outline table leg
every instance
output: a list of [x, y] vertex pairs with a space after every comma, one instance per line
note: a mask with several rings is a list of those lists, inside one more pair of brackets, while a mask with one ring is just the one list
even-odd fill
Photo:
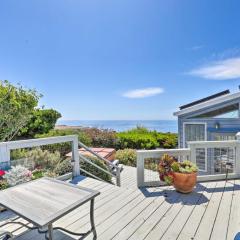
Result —
[[49, 240], [53, 240], [53, 229], [52, 224], [49, 224], [48, 227], [48, 238]]
[[90, 205], [90, 216], [91, 230], [93, 233], [94, 238], [92, 239], [97, 239], [97, 235], [94, 221], [94, 199], [92, 199]]

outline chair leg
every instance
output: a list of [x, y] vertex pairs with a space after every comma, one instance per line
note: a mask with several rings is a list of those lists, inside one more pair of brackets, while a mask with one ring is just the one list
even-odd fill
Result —
[[4, 235], [3, 240], [13, 240], [14, 238], [12, 233], [8, 232], [6, 232], [5, 237]]

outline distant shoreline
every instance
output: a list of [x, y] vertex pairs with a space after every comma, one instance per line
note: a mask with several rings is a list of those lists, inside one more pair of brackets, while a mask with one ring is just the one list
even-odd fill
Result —
[[55, 129], [73, 129], [92, 128], [107, 129], [112, 130], [118, 132], [129, 130], [138, 126], [142, 126], [145, 127], [150, 130], [155, 130], [159, 132], [166, 132], [177, 133], [177, 121], [175, 120], [87, 120], [61, 120], [56, 123]]

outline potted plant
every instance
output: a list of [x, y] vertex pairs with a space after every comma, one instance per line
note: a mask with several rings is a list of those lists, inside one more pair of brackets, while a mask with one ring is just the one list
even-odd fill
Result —
[[168, 184], [174, 186], [176, 190], [183, 193], [187, 193], [192, 192], [192, 191], [196, 184], [197, 177], [197, 173], [198, 169], [196, 165], [189, 161], [177, 162], [175, 158], [168, 156], [170, 155], [165, 154], [161, 159], [159, 163], [159, 170], [160, 180], [164, 181]]

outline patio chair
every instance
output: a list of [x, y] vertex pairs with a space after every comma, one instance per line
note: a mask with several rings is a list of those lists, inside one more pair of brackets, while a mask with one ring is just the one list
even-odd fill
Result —
[[116, 170], [117, 167], [120, 168], [120, 173], [123, 169], [123, 165], [121, 164], [119, 164], [119, 160], [115, 159], [117, 160], [115, 160], [111, 162], [113, 164], [111, 165], [108, 164], [108, 166], [109, 170], [113, 173], [112, 174], [116, 175], [117, 169]]

